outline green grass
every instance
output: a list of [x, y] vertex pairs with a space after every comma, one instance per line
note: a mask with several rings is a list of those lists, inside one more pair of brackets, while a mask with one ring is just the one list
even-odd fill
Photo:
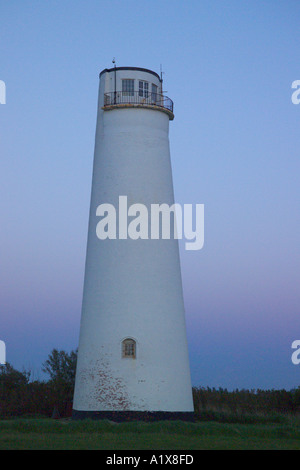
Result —
[[0, 421], [0, 450], [23, 449], [65, 450], [84, 449], [125, 450], [179, 450], [212, 449], [295, 449], [300, 450], [300, 429], [299, 420], [288, 419], [285, 423], [251, 424], [206, 422], [187, 423], [182, 421], [148, 423], [140, 422], [122, 423], [118, 424], [107, 421], [96, 421], [86, 420], [80, 421], [41, 419], [15, 419]]

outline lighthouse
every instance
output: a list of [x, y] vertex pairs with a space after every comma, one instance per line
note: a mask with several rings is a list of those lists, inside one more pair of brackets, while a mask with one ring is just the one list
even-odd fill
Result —
[[[169, 124], [174, 118], [173, 101], [163, 93], [161, 76], [143, 67], [114, 67], [100, 72], [93, 172], [81, 320], [73, 406], [73, 419], [104, 418], [120, 421], [134, 419], [193, 419], [193, 404], [178, 243], [174, 213], [171, 209], [175, 205], [169, 145]], [[169, 217], [169, 231], [164, 229], [163, 224]]]

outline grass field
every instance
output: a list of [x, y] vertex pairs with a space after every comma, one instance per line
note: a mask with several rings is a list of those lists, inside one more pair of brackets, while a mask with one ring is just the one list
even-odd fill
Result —
[[122, 423], [118, 424], [107, 421], [94, 421], [86, 420], [82, 421], [43, 419], [34, 419], [13, 419], [0, 421], [0, 450], [77, 450], [170, 450], [194, 450], [198, 449], [215, 450], [257, 450], [261, 449], [270, 450], [300, 450], [300, 428], [299, 419], [288, 419], [282, 424], [269, 423], [265, 424], [244, 424], [209, 422], [203, 422], [189, 423], [177, 421], [148, 423], [140, 422]]

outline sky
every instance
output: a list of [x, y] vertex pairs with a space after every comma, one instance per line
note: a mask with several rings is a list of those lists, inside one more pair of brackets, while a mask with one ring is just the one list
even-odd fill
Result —
[[200, 251], [186, 251], [183, 239], [179, 242], [192, 382], [193, 386], [256, 389], [289, 389], [300, 386], [300, 367], [291, 362], [291, 342], [300, 339], [300, 186], [300, 106], [292, 103], [292, 82], [300, 79], [298, 54], [300, 34], [299, 25], [300, 3], [295, 0], [260, 1], [218, 0], [47, 0], [0, 0], [0, 79], [6, 84], [6, 103], [0, 105], [0, 338], [6, 345], [6, 358], [15, 368], [31, 370], [33, 378], [44, 379], [41, 367], [53, 348], [71, 351], [78, 346], [97, 108], [99, 72], [110, 67], [115, 56], [117, 66], [131, 66], [147, 68], [159, 73], [162, 66], [165, 94], [174, 101], [175, 120], [170, 123], [170, 142], [175, 201], [181, 204], [205, 204], [205, 243]]

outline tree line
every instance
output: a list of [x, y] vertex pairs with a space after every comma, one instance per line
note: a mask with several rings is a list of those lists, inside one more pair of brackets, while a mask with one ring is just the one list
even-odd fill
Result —
[[10, 363], [0, 366], [0, 418], [28, 416], [66, 417], [71, 416], [77, 357], [77, 349], [68, 353], [62, 350], [53, 349], [42, 366], [42, 370], [49, 376], [49, 380], [30, 380], [31, 375], [31, 371], [18, 371]]
[[[49, 380], [31, 380], [31, 371], [18, 371], [10, 363], [0, 366], [0, 418], [32, 416], [61, 417], [71, 417], [77, 357], [77, 349], [68, 353], [62, 350], [53, 349], [42, 366], [42, 370], [47, 374]], [[225, 388], [193, 387], [193, 398], [196, 418], [203, 419], [224, 419], [229, 416], [234, 417], [246, 415], [265, 415], [274, 413], [295, 415], [300, 413], [300, 387], [289, 391], [283, 390], [262, 390], [258, 389], [229, 391]]]

